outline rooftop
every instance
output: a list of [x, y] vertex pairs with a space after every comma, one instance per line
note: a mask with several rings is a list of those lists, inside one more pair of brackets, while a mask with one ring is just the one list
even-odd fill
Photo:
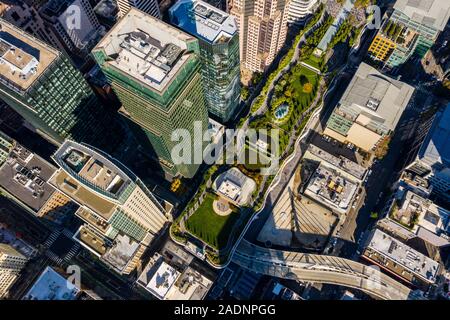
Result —
[[408, 104], [415, 89], [409, 85], [385, 76], [374, 68], [364, 63], [361, 63], [340, 101], [338, 109], [343, 112], [354, 121], [374, 131], [376, 124], [384, 127], [389, 130], [394, 130], [404, 110]]
[[256, 184], [253, 180], [242, 173], [238, 168], [232, 168], [218, 176], [214, 182], [213, 187], [218, 193], [233, 201], [236, 201], [238, 204], [243, 205], [248, 202], [249, 198], [256, 186]]
[[[439, 263], [429, 258], [424, 255], [378, 229], [375, 229], [368, 243], [367, 247], [371, 249], [392, 261], [398, 265], [423, 278], [430, 282], [435, 282], [439, 267]], [[370, 255], [369, 258], [373, 258]]]
[[441, 164], [447, 167], [450, 167], [450, 104], [448, 104], [445, 109], [437, 114], [427, 136], [422, 145], [418, 155], [419, 159], [428, 165], [431, 166], [435, 164]]
[[358, 188], [357, 184], [343, 177], [336, 171], [321, 164], [320, 164], [310, 179], [307, 187], [305, 191], [305, 194], [328, 207], [343, 212], [347, 211], [352, 200]]
[[147, 290], [161, 300], [202, 300], [206, 295], [212, 285], [212, 281], [207, 278], [191, 267], [187, 266], [181, 271], [167, 261], [162, 256], [157, 253], [152, 258], [139, 277], [137, 282]]
[[308, 151], [312, 154], [332, 165], [337, 168], [347, 173], [360, 180], [363, 179], [366, 172], [366, 169], [360, 165], [342, 156], [335, 156], [316, 146], [311, 143], [308, 148]]
[[129, 171], [127, 175], [115, 160], [91, 147], [71, 141], [66, 140], [53, 156], [55, 162], [73, 178], [80, 182], [87, 188], [99, 193], [104, 196], [114, 199], [118, 199], [132, 182], [130, 175], [134, 176]]
[[139, 248], [140, 244], [124, 234], [118, 234], [114, 240], [114, 243], [112, 247], [108, 249], [106, 253], [102, 257], [102, 258], [120, 271], [122, 271], [133, 257]]
[[210, 43], [222, 43], [228, 41], [238, 32], [236, 22], [234, 17], [219, 9], [203, 1], [197, 0], [180, 0], [173, 5], [170, 9], [171, 20], [173, 24], [185, 31]]
[[80, 291], [80, 288], [78, 288], [73, 284], [50, 267], [47, 267], [40, 276], [31, 288], [26, 294], [23, 298], [23, 300], [75, 300], [77, 296]]
[[394, 9], [400, 11], [406, 15], [411, 19], [421, 24], [427, 25], [442, 31], [445, 27], [450, 16], [450, 2], [447, 0], [397, 0], [394, 5]]
[[4, 165], [0, 169], [0, 186], [31, 209], [36, 213], [40, 210], [55, 191], [53, 187], [47, 183], [51, 176], [57, 170], [53, 166], [20, 145], [16, 144]]
[[54, 60], [58, 57], [59, 53], [54, 49], [50, 47], [43, 42], [26, 33], [2, 19], [0, 19], [0, 81], [17, 91], [25, 91], [33, 84]]
[[183, 32], [137, 9], [132, 8], [108, 33], [97, 45], [92, 51], [102, 51], [112, 59], [104, 63], [131, 76], [141, 83], [161, 93], [174, 78], [181, 68], [189, 59], [194, 54], [188, 51], [187, 42], [195, 39]]

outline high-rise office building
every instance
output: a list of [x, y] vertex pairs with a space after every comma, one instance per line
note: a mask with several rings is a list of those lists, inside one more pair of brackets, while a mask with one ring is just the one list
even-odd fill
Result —
[[183, 30], [199, 39], [200, 47], [200, 56], [203, 64], [202, 71], [203, 84], [209, 112], [222, 122], [227, 122], [235, 113], [240, 101], [240, 71], [239, 48], [239, 38], [235, 18], [228, 14], [201, 0], [179, 0], [170, 10], [170, 18], [172, 23]]
[[57, 143], [62, 143], [67, 138], [99, 145], [107, 138], [110, 146], [112, 137], [106, 137], [105, 132], [113, 133], [116, 129], [112, 121], [112, 117], [98, 102], [93, 92], [79, 71], [75, 69], [64, 54], [0, 18], [0, 94], [3, 100], [36, 128], [41, 133]]
[[368, 51], [370, 58], [377, 62], [381, 62], [383, 66], [389, 69], [394, 69], [401, 66], [404, 63], [413, 55], [422, 58], [432, 45], [433, 45], [439, 34], [445, 27], [450, 16], [450, 2], [447, 0], [398, 0], [394, 6], [394, 10], [391, 16], [383, 25], [370, 46]]
[[140, 10], [152, 16], [157, 18], [161, 18], [161, 14], [158, 2], [157, 0], [117, 0], [117, 2], [119, 10], [119, 17], [121, 17], [125, 16], [128, 11], [132, 8], [135, 8]]
[[312, 14], [315, 9], [320, 1], [318, 0], [292, 0], [289, 2], [288, 17], [288, 22], [291, 24], [300, 25], [304, 23], [306, 18], [311, 14]]
[[25, 265], [27, 261], [27, 258], [12, 247], [12, 246], [5, 244], [0, 244], [0, 299], [6, 297], [10, 288], [14, 283], [18, 276], [18, 275]]
[[193, 160], [188, 163], [173, 163], [171, 152], [178, 142], [173, 141], [172, 136], [177, 129], [188, 130], [192, 139], [192, 155], [202, 153], [203, 145], [201, 134], [194, 134], [195, 122], [200, 123], [204, 131], [208, 126], [208, 118], [206, 102], [200, 73], [202, 65], [199, 56], [199, 43], [196, 38], [149, 15], [132, 8], [114, 27], [96, 47], [93, 51], [94, 56], [111, 83], [122, 104], [121, 112], [129, 121], [143, 146], [154, 150], [157, 158], [165, 171], [172, 176], [179, 174], [191, 178], [196, 172], [201, 164]]
[[99, 150], [87, 145], [77, 143], [67, 140], [62, 145], [52, 157], [59, 167], [48, 182], [80, 206], [75, 214], [85, 222], [76, 235], [79, 242], [88, 249], [119, 272], [127, 274], [133, 270], [145, 248], [158, 236], [170, 218], [165, 202], [156, 198], [146, 187], [139, 178], [120, 162]]
[[58, 38], [59, 42], [63, 43], [67, 51], [75, 54], [86, 59], [97, 42], [101, 39], [106, 30], [100, 24], [88, 0], [51, 0], [41, 7], [39, 13], [43, 20], [47, 30], [51, 30]]
[[288, 20], [289, 0], [235, 0], [230, 13], [236, 17], [239, 30], [240, 40], [240, 58], [244, 67], [253, 72], [260, 72], [265, 70], [272, 62], [277, 54], [284, 44], [286, 39]]

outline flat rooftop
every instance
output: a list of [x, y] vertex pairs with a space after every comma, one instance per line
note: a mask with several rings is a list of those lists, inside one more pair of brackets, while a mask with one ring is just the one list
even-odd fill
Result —
[[92, 51], [104, 51], [112, 60], [104, 63], [132, 77], [139, 82], [158, 92], [162, 92], [175, 77], [182, 67], [189, 59], [194, 54], [187, 50], [187, 42], [195, 40], [193, 37], [137, 9], [132, 8], [107, 34]]
[[305, 194], [324, 205], [340, 211], [347, 211], [358, 188], [358, 185], [342, 176], [336, 171], [322, 164], [320, 164], [315, 171], [309, 181], [306, 189]]
[[102, 258], [120, 271], [124, 270], [128, 263], [130, 262], [140, 246], [140, 244], [124, 234], [118, 234], [114, 240], [114, 245], [106, 251]]
[[23, 298], [23, 300], [75, 300], [77, 296], [80, 291], [80, 288], [78, 288], [57, 272], [50, 267], [47, 267], [39, 277], [31, 288], [26, 294]]
[[397, 0], [394, 5], [394, 9], [400, 11], [414, 21], [434, 28], [441, 31], [444, 29], [450, 16], [450, 2], [447, 0]]
[[338, 156], [333, 155], [322, 149], [312, 144], [310, 144], [308, 148], [309, 152], [318, 158], [328, 163], [360, 180], [363, 179], [366, 172], [366, 169], [357, 163], [350, 160], [340, 155]]
[[137, 282], [156, 297], [162, 300], [202, 300], [206, 295], [211, 287], [213, 282], [204, 276], [198, 271], [189, 266], [184, 266], [182, 271], [174, 267], [159, 254], [155, 254], [142, 272]]
[[[358, 69], [340, 100], [338, 108], [348, 116], [352, 117], [352, 121], [357, 121], [364, 126], [370, 128], [372, 122], [381, 124], [389, 130], [394, 130], [404, 110], [408, 104], [414, 91], [413, 87], [405, 83], [395, 80], [384, 75], [374, 68], [362, 62]], [[353, 110], [353, 114], [345, 111], [349, 109]], [[357, 119], [361, 115], [364, 117]]]
[[58, 170], [58, 172], [50, 179], [49, 183], [68, 196], [76, 202], [81, 206], [86, 206], [104, 219], [108, 221], [117, 206], [112, 202], [105, 199], [88, 189], [77, 180], [74, 179], [70, 176], [63, 170]]
[[93, 189], [113, 198], [119, 198], [123, 192], [131, 182], [131, 178], [110, 159], [93, 149], [89, 147], [72, 141], [66, 140], [53, 156], [57, 164], [75, 179], [79, 180]]
[[25, 91], [32, 85], [58, 56], [59, 52], [37, 39], [2, 19], [0, 19], [0, 81], [6, 83], [16, 91]]
[[430, 282], [435, 282], [439, 267], [439, 263], [429, 258], [396, 239], [390, 236], [379, 229], [375, 229], [368, 243], [367, 247], [371, 249], [399, 265], [405, 269], [425, 279]]
[[435, 118], [426, 138], [421, 147], [418, 155], [419, 159], [426, 163], [427, 165], [431, 166], [437, 163], [442, 164], [447, 167], [450, 167], [450, 104], [448, 104], [443, 111], [438, 113]]
[[171, 22], [183, 30], [210, 43], [224, 43], [229, 41], [238, 31], [235, 19], [234, 17], [219, 9], [203, 1], [197, 0], [182, 0], [175, 3], [170, 9]]
[[57, 169], [41, 158], [32, 153], [21, 145], [16, 144], [3, 166], [0, 167], [0, 186], [31, 209], [36, 213], [40, 210], [55, 191], [55, 189], [47, 182]]

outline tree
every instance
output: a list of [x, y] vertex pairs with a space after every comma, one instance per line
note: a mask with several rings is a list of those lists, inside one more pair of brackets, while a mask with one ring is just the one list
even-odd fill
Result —
[[303, 86], [303, 92], [306, 93], [311, 93], [312, 91], [312, 87], [311, 83], [307, 82], [309, 83], [305, 83]]

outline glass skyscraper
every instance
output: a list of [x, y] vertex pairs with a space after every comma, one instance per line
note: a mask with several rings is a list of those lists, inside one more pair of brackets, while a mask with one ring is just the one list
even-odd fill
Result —
[[239, 42], [238, 29], [234, 17], [203, 1], [195, 0], [180, 0], [169, 10], [171, 22], [182, 30], [194, 36], [199, 39], [200, 49], [200, 56], [203, 64], [202, 71], [202, 76], [209, 112], [218, 120], [222, 122], [226, 122], [231, 119], [236, 112], [240, 99], [240, 75]]

